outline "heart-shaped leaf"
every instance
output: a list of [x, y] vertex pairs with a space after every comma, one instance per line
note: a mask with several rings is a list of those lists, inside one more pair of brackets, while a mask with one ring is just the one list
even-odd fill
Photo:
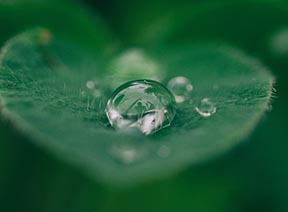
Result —
[[[237, 50], [229, 47], [219, 46], [212, 44], [191, 44], [183, 46], [174, 46], [158, 49], [149, 50], [141, 49], [131, 49], [110, 57], [93, 54], [75, 44], [67, 42], [56, 35], [52, 39], [49, 31], [45, 29], [36, 29], [21, 34], [10, 40], [2, 49], [0, 79], [1, 109], [3, 115], [9, 119], [30, 138], [36, 143], [64, 160], [77, 165], [96, 177], [108, 182], [127, 183], [135, 183], [152, 178], [171, 174], [184, 167], [210, 158], [228, 150], [249, 135], [268, 107], [272, 92], [273, 78], [270, 74], [260, 63]], [[182, 104], [178, 104], [176, 116], [170, 127], [149, 136], [136, 133], [118, 132], [110, 127], [104, 111], [106, 102], [119, 80], [130, 80], [129, 76], [130, 69], [137, 77], [153, 79], [162, 76], [161, 82], [165, 84], [172, 78], [178, 76], [184, 76], [192, 82], [193, 90]], [[214, 109], [212, 116], [201, 115], [201, 105], [209, 100]], [[154, 66], [153, 71], [145, 72], [145, 65], [147, 70]]]

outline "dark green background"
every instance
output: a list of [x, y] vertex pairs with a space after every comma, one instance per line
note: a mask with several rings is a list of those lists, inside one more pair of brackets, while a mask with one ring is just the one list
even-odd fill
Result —
[[[177, 211], [240, 211], [246, 212], [269, 211], [288, 211], [288, 160], [287, 111], [288, 101], [287, 88], [288, 54], [279, 56], [273, 54], [269, 48], [269, 39], [276, 31], [284, 28], [288, 29], [288, 4], [284, 1], [255, 0], [249, 1], [186, 1], [182, 0], [174, 1], [136, 1], [128, 0], [90, 1], [86, 0], [88, 10], [97, 11], [110, 26], [113, 32], [118, 38], [119, 45], [125, 46], [156, 45], [194, 41], [212, 41], [228, 43], [239, 47], [251, 55], [258, 58], [271, 69], [277, 79], [276, 88], [277, 92], [272, 104], [272, 110], [268, 112], [250, 137], [244, 142], [226, 154], [200, 165], [191, 167], [175, 176], [164, 179], [159, 179], [129, 188], [117, 188], [99, 183], [80, 172], [74, 167], [56, 159], [50, 154], [34, 145], [13, 128], [12, 124], [2, 119], [0, 129], [0, 211], [46, 212], [65, 211]], [[32, 18], [28, 22], [18, 20], [21, 15], [12, 10], [8, 20], [1, 17], [1, 28], [0, 42], [2, 43], [16, 33], [31, 26], [48, 22], [57, 22], [58, 18]], [[149, 28], [150, 24], [163, 19], [162, 28]], [[89, 37], [89, 31], [73, 36], [76, 41], [84, 35]], [[60, 26], [60, 31], [64, 34], [69, 30]], [[60, 13], [67, 8], [59, 8]], [[77, 18], [82, 16], [74, 14]], [[55, 4], [50, 0], [51, 5]]]

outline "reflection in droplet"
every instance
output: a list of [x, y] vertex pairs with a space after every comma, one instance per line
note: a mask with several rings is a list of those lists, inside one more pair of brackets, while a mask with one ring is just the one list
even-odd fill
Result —
[[165, 145], [161, 145], [158, 150], [157, 153], [158, 156], [162, 158], [166, 158], [170, 156], [171, 152], [170, 148], [169, 147]]
[[197, 107], [195, 107], [195, 109], [201, 116], [205, 117], [209, 117], [215, 113], [216, 113], [216, 108], [214, 104], [209, 100], [211, 99], [205, 98], [204, 99], [203, 98]]
[[108, 100], [106, 108], [106, 114], [112, 126], [117, 129], [136, 128], [146, 135], [151, 134], [161, 129], [170, 125], [175, 115], [175, 101], [173, 96], [168, 89], [158, 82], [150, 80], [136, 80], [124, 84], [115, 90], [110, 99]]
[[193, 89], [193, 87], [190, 81], [190, 80], [185, 77], [181, 76], [180, 76], [172, 78], [168, 83], [167, 86], [174, 95], [176, 102], [179, 103], [184, 102], [188, 97], [190, 93]]

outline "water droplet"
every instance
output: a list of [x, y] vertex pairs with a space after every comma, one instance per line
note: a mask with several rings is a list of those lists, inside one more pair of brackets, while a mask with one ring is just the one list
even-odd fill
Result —
[[161, 145], [158, 150], [157, 153], [158, 156], [162, 158], [166, 158], [170, 156], [171, 152], [170, 148], [169, 147], [165, 145]]
[[101, 96], [102, 92], [101, 93], [99, 82], [98, 82], [95, 80], [91, 81], [93, 80], [90, 80], [86, 82], [86, 87], [91, 91], [89, 92], [93, 95], [91, 96], [97, 97]]
[[151, 134], [161, 129], [170, 125], [175, 115], [175, 101], [173, 96], [168, 89], [158, 82], [150, 80], [136, 80], [124, 84], [115, 90], [110, 99], [108, 100], [106, 108], [106, 114], [112, 126], [117, 129], [136, 128], [146, 135]]
[[215, 113], [216, 113], [216, 108], [212, 102], [207, 98], [203, 98], [197, 107], [195, 107], [195, 109], [201, 116], [205, 117], [209, 117]]
[[95, 85], [96, 84], [92, 81], [87, 81], [86, 83], [86, 87], [89, 89], [93, 89]]
[[103, 114], [104, 109], [103, 106], [103, 98], [104, 98], [102, 94], [103, 94], [105, 87], [97, 80], [87, 80], [85, 84], [80, 87], [80, 100], [83, 104], [83, 108], [84, 106], [86, 109], [86, 111], [91, 112], [91, 111], [96, 112], [100, 114]]
[[177, 76], [179, 77], [172, 78], [168, 83], [167, 86], [171, 91], [174, 95], [176, 102], [179, 103], [183, 102], [186, 100], [190, 93], [193, 89], [193, 87], [190, 81], [190, 80], [185, 77], [181, 76]]

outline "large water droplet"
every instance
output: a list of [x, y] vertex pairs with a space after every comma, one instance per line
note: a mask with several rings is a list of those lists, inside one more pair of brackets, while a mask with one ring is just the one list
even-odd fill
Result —
[[190, 80], [185, 77], [181, 76], [177, 76], [179, 77], [172, 78], [168, 83], [167, 86], [171, 91], [174, 95], [176, 102], [179, 103], [184, 102], [188, 97], [190, 93], [193, 89], [193, 87], [190, 81]]
[[215, 113], [216, 113], [216, 108], [214, 104], [207, 98], [203, 98], [197, 107], [195, 107], [195, 109], [201, 116], [205, 117], [209, 117]]
[[115, 90], [110, 99], [108, 100], [106, 108], [106, 113], [110, 123], [114, 128], [118, 129], [137, 128], [143, 133], [147, 135], [151, 134], [170, 125], [175, 115], [175, 101], [173, 96], [168, 89], [158, 82], [150, 80], [136, 80], [124, 84]]

